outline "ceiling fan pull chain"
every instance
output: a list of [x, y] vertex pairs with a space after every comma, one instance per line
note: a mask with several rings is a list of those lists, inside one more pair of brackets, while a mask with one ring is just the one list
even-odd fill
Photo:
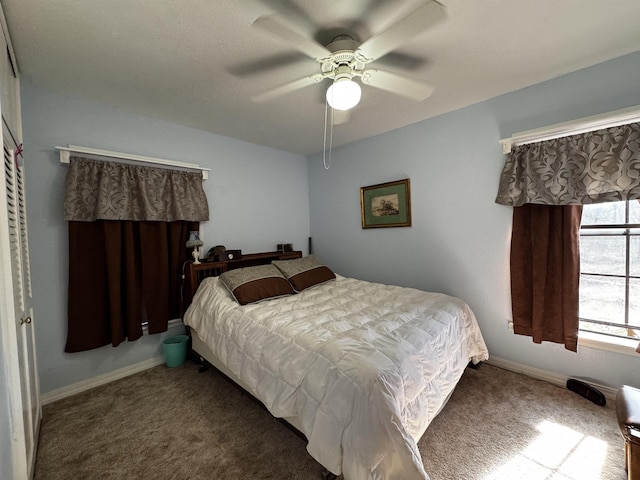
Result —
[[332, 141], [333, 137], [334, 117], [334, 110], [331, 106], [330, 125], [329, 148], [329, 166], [330, 166], [332, 158]]
[[[328, 109], [328, 103], [325, 99], [325, 109], [324, 128], [323, 151], [323, 164], [326, 171], [330, 168], [331, 160], [332, 131], [333, 129], [333, 118], [331, 118], [331, 136], [329, 148], [329, 160], [327, 164], [327, 154], [326, 150], [327, 136]], [[331, 116], [333, 117], [333, 110], [332, 108]]]

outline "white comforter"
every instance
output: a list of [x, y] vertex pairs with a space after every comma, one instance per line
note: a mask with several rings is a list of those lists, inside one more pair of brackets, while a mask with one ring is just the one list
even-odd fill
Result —
[[335, 474], [343, 473], [346, 480], [385, 479], [409, 480], [427, 478], [416, 443], [453, 390], [470, 358], [475, 363], [488, 358], [488, 353], [473, 313], [463, 301], [446, 295], [367, 282], [338, 276], [337, 280], [310, 288], [297, 295], [239, 307], [217, 277], [205, 279], [183, 319], [210, 347], [215, 356], [277, 417], [294, 418], [308, 440], [307, 450], [319, 462]]

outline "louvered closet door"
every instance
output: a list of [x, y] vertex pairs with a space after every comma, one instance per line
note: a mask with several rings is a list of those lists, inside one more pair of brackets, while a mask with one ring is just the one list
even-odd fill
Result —
[[24, 435], [24, 450], [18, 457], [26, 456], [20, 470], [26, 468], [27, 479], [32, 477], [41, 413], [34, 333], [32, 299], [28, 244], [24, 174], [24, 168], [17, 165], [14, 156], [16, 146], [12, 136], [3, 123], [4, 170], [6, 190], [6, 203], [11, 272], [13, 288], [13, 303], [19, 375], [15, 372], [14, 385], [19, 381]]

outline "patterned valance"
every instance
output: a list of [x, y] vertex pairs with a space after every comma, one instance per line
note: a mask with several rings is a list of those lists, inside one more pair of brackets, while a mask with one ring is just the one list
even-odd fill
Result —
[[512, 206], [520, 206], [527, 203], [550, 205], [580, 205], [640, 198], [640, 122], [514, 147], [508, 156], [501, 177], [496, 203]]
[[78, 221], [113, 220], [156, 221], [170, 222], [182, 220], [187, 221], [207, 221], [209, 216], [208, 203], [202, 185], [202, 177], [201, 173], [142, 166], [76, 157], [72, 157], [66, 178], [64, 207], [65, 211], [65, 220]]

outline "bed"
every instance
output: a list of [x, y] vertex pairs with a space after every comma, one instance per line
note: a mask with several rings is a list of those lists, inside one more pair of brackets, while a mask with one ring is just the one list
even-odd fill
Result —
[[488, 358], [488, 352], [474, 316], [468, 305], [458, 298], [414, 289], [373, 283], [337, 275], [312, 256], [247, 267], [241, 264], [223, 265], [209, 270], [214, 276], [190, 274], [195, 295], [183, 319], [191, 334], [193, 351], [254, 396], [276, 417], [284, 419], [305, 436], [309, 454], [333, 474], [342, 474], [346, 480], [387, 479], [428, 479], [416, 443], [445, 404], [469, 362], [476, 364]]

